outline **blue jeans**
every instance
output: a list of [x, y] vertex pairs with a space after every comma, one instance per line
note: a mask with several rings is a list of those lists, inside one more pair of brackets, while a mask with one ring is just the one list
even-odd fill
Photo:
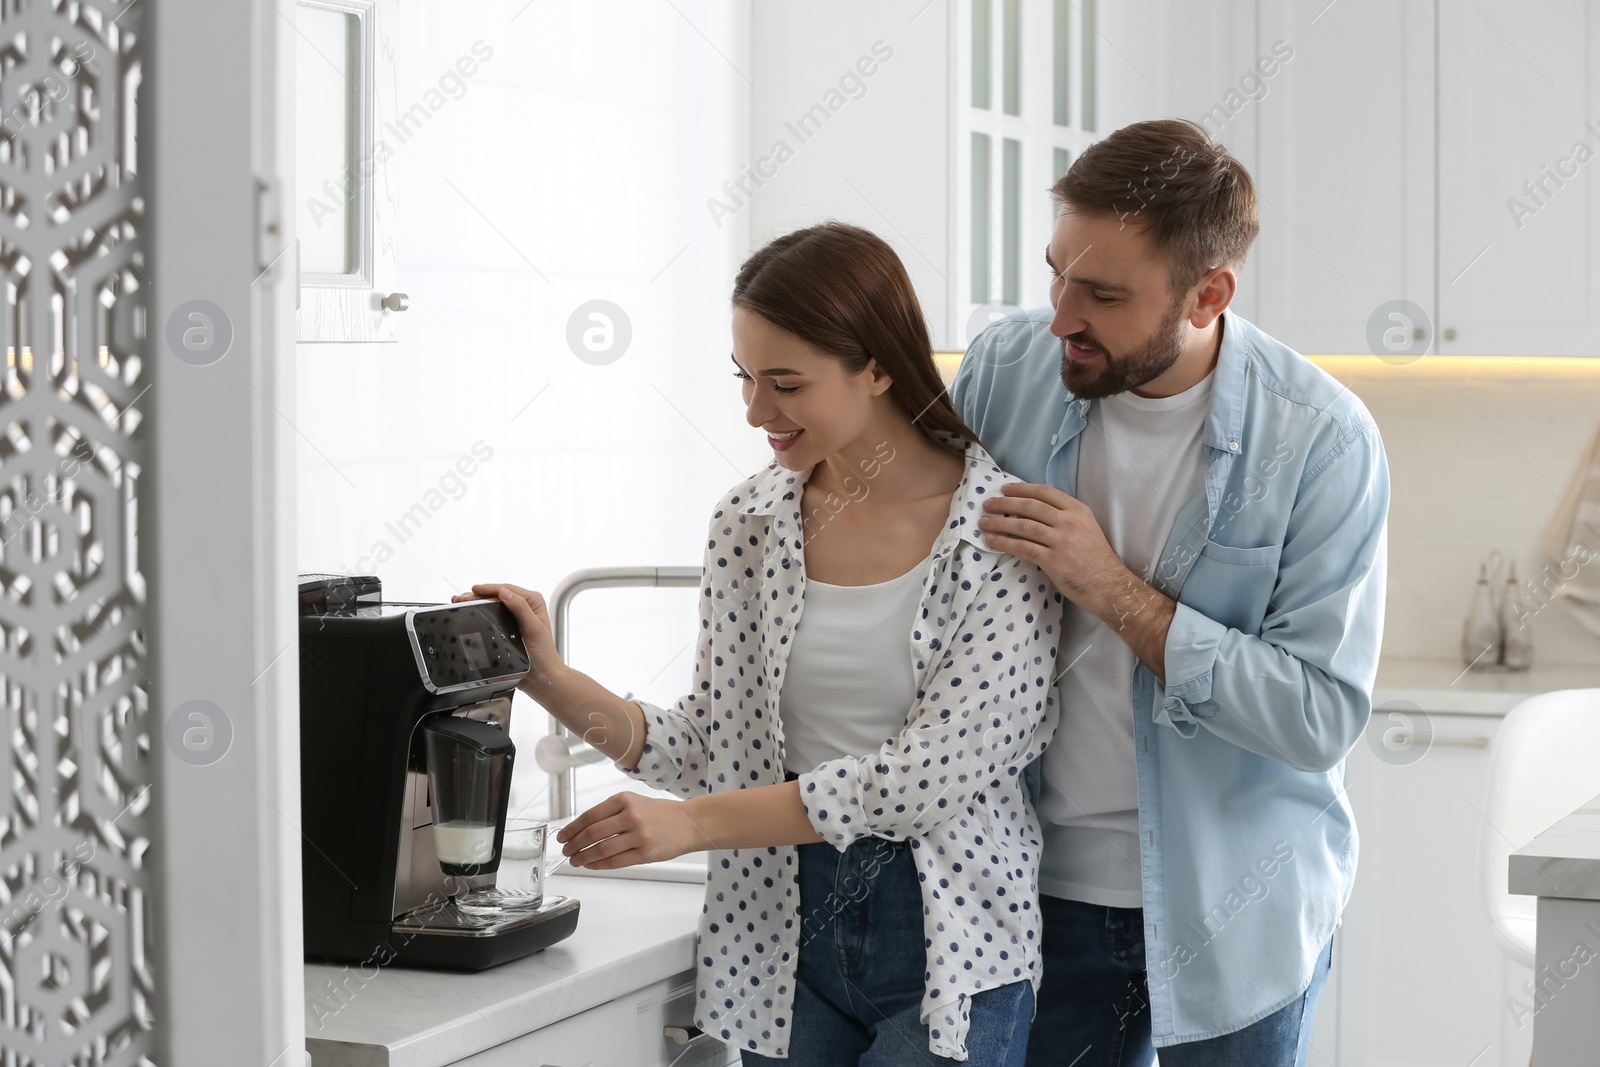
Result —
[[[1154, 1059], [1146, 984], [1142, 909], [1109, 907], [1041, 895], [1044, 969], [1030, 1044], [1028, 1067], [1149, 1067]], [[1214, 1038], [1164, 1047], [1159, 1052], [1161, 1067], [1305, 1067], [1317, 998], [1331, 966], [1332, 944], [1330, 940], [1303, 996], [1275, 1013], [1239, 1031]]]
[[[926, 946], [921, 888], [908, 842], [864, 838], [841, 853], [826, 842], [798, 846], [802, 925], [789, 1055], [785, 1061], [742, 1050], [743, 1066], [782, 1065], [789, 1067], [897, 1067], [901, 1065], [954, 1065], [960, 1062], [930, 1053], [928, 1028], [919, 1018], [925, 987]], [[1025, 980], [977, 993], [971, 1000], [966, 1067], [1023, 1067], [1034, 1004], [1032, 984]]]

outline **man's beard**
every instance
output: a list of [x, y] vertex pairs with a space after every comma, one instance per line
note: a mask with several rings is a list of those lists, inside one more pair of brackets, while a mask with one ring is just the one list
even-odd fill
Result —
[[[1111, 396], [1145, 385], [1171, 368], [1183, 353], [1183, 303], [1175, 300], [1148, 341], [1138, 351], [1114, 356], [1085, 331], [1062, 338], [1061, 380], [1075, 397], [1091, 400]], [[1078, 364], [1067, 352], [1068, 341], [1081, 347], [1100, 352], [1100, 358], [1089, 365]]]

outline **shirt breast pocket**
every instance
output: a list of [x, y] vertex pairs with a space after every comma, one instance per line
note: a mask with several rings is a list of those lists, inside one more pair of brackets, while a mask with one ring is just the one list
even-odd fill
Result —
[[1282, 546], [1275, 545], [1253, 548], [1237, 548], [1206, 541], [1184, 581], [1178, 600], [1211, 619], [1250, 635], [1258, 634], [1269, 606], [1275, 585]]

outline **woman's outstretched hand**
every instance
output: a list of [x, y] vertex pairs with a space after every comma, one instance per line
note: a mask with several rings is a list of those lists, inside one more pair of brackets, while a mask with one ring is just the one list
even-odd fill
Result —
[[634, 792], [621, 792], [580, 814], [558, 832], [556, 838], [573, 866], [601, 870], [614, 869], [667, 859], [711, 847], [713, 843], [695, 827], [690, 815], [691, 805], [679, 801], [650, 797]]
[[456, 603], [478, 599], [498, 599], [509, 608], [518, 625], [524, 645], [528, 653], [532, 670], [549, 676], [563, 665], [556, 652], [552, 627], [544, 597], [537, 592], [507, 583], [484, 583], [473, 585], [470, 593], [456, 594], [451, 601]]
[[517, 688], [540, 704], [560, 723], [627, 770], [637, 767], [645, 743], [646, 727], [643, 710], [633, 701], [610, 692], [591, 678], [564, 665], [556, 651], [550, 619], [543, 595], [506, 582], [475, 584], [471, 592], [452, 596], [452, 602], [458, 603], [481, 599], [497, 599], [509, 608], [517, 624], [530, 659], [530, 669]]

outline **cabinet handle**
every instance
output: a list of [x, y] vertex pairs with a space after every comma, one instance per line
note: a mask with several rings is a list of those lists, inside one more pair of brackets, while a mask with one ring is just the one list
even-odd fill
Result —
[[1453, 341], [1456, 339], [1457, 333], [1456, 329], [1452, 327], [1446, 327], [1443, 332], [1443, 339], [1447, 341]]
[[409, 306], [409, 298], [407, 293], [398, 292], [389, 294], [382, 299], [381, 304], [385, 309], [395, 312], [405, 312]]
[[687, 1045], [705, 1036], [704, 1031], [692, 1024], [682, 1026], [664, 1026], [664, 1034], [666, 1038], [679, 1045]]
[[[1436, 736], [1424, 742], [1430, 746], [1457, 747], [1480, 749], [1489, 747], [1489, 739], [1485, 737], [1467, 737], [1459, 738], [1443, 736]], [[1397, 734], [1395, 738], [1396, 748], [1403, 748], [1420, 740], [1409, 734]]]

